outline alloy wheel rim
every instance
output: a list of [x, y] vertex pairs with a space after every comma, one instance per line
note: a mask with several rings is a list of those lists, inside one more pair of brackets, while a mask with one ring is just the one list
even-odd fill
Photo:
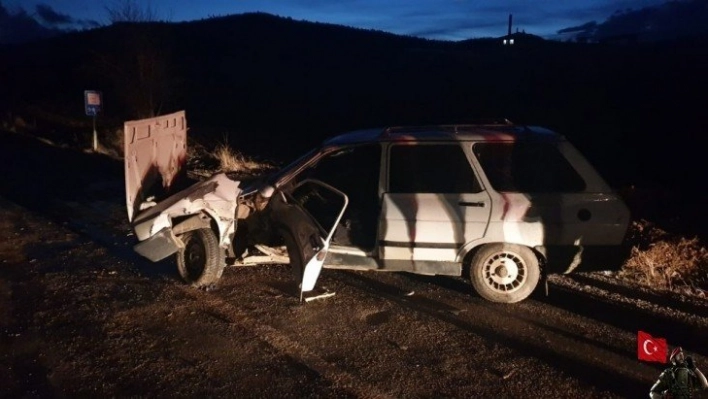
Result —
[[485, 263], [483, 269], [484, 282], [492, 289], [499, 292], [506, 293], [517, 290], [526, 282], [528, 269], [526, 264], [520, 256], [512, 252], [499, 252], [489, 257]]

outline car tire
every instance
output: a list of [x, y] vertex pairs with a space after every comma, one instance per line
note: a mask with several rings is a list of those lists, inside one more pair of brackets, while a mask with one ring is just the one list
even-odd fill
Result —
[[209, 286], [214, 284], [218, 281], [222, 274], [225, 266], [225, 258], [218, 244], [218, 240], [214, 230], [207, 228], [198, 229], [186, 232], [180, 236], [185, 246], [182, 250], [178, 251], [177, 256], [177, 265], [179, 273], [183, 280], [193, 286], [200, 288]]
[[539, 281], [540, 275], [539, 261], [535, 254], [527, 247], [519, 245], [502, 243], [486, 245], [476, 252], [471, 261], [470, 268], [470, 278], [472, 286], [480, 296], [492, 302], [505, 303], [513, 303], [521, 301], [529, 296], [535, 289]]
[[304, 271], [304, 262], [301, 253], [294, 236], [290, 231], [284, 230], [280, 232], [285, 244], [289, 258], [293, 279], [299, 284], [302, 280], [303, 275]]

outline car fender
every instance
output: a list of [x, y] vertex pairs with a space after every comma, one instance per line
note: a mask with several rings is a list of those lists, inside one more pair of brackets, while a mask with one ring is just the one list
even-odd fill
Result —
[[173, 229], [173, 223], [175, 219], [194, 215], [205, 214], [211, 218], [216, 226], [221, 248], [231, 244], [231, 238], [235, 232], [236, 222], [237, 198], [241, 191], [240, 182], [231, 180], [224, 174], [217, 174], [207, 180], [198, 183], [169, 197], [152, 207], [139, 214], [134, 221], [134, 230], [139, 241], [145, 240], [166, 228]]

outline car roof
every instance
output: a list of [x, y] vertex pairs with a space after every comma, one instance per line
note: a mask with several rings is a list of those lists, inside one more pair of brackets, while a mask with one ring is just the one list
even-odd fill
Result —
[[543, 127], [507, 124], [480, 124], [478, 125], [443, 125], [421, 126], [403, 126], [357, 130], [339, 135], [326, 140], [322, 145], [327, 146], [336, 146], [360, 144], [374, 142], [437, 141], [514, 141], [524, 139], [549, 140], [554, 141], [563, 139], [562, 135]]

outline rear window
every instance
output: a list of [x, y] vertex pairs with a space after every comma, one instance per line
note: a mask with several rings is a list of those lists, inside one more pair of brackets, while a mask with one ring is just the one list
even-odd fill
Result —
[[529, 142], [520, 141], [511, 143], [478, 143], [473, 146], [473, 150], [493, 188], [497, 191], [506, 192], [548, 193], [563, 192], [579, 192], [584, 190], [586, 186], [584, 181], [554, 144], [546, 142]]

